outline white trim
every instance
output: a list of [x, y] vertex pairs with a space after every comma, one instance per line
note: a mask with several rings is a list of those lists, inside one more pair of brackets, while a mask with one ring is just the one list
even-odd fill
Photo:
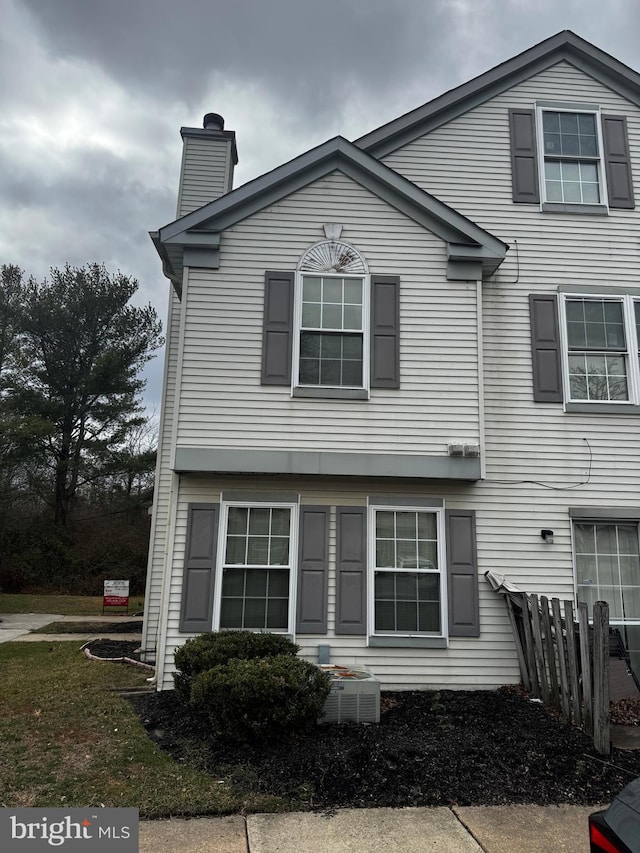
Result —
[[[604, 518], [597, 520], [593, 518], [582, 520], [579, 517], [571, 518], [570, 528], [571, 540], [573, 581], [574, 589], [574, 605], [577, 611], [578, 603], [578, 585], [576, 555], [575, 532], [576, 524], [584, 524], [594, 526], [598, 524], [617, 527], [621, 525], [631, 526], [635, 525], [640, 543], [640, 523], [636, 521], [631, 520]], [[640, 616], [629, 618], [619, 618], [610, 615], [610, 625], [624, 625], [629, 626], [640, 625]], [[615, 586], [618, 595], [623, 588], [621, 582]], [[617, 543], [617, 556], [620, 557], [619, 547]], [[588, 619], [592, 620], [594, 614], [590, 614]]]
[[[448, 640], [448, 586], [445, 517], [445, 506], [403, 505], [396, 504], [382, 505], [378, 504], [374, 505], [368, 502], [367, 510], [368, 516], [367, 555], [367, 645], [371, 638], [441, 638]], [[386, 571], [398, 573], [412, 573], [420, 570], [432, 574], [437, 574], [440, 580], [440, 618], [441, 628], [440, 632], [423, 632], [375, 631], [375, 571]], [[376, 549], [376, 535], [375, 514], [380, 511], [428, 513], [436, 514], [437, 536], [437, 550], [438, 566], [437, 570], [431, 570], [384, 568], [377, 569], [375, 565]]]
[[[584, 104], [556, 103], [546, 101], [535, 103], [538, 161], [539, 165], [538, 174], [540, 189], [540, 210], [543, 210], [543, 205], [564, 205], [568, 204], [575, 205], [577, 210], [581, 207], [587, 208], [597, 204], [608, 210], [608, 197], [602, 128], [601, 107], [594, 105]], [[595, 119], [596, 134], [598, 149], [597, 156], [587, 157], [577, 155], [573, 157], [567, 155], [546, 157], [544, 147], [543, 112], [551, 112], [594, 115]], [[549, 200], [546, 196], [545, 163], [547, 159], [559, 162], [567, 161], [578, 162], [588, 162], [596, 164], [600, 198], [598, 202], [586, 202]]]
[[251, 501], [229, 500], [221, 501], [214, 583], [214, 598], [212, 630], [216, 631], [220, 630], [222, 582], [229, 507], [272, 509], [286, 508], [290, 510], [289, 561], [288, 623], [286, 628], [277, 630], [265, 628], [254, 630], [287, 635], [295, 639], [296, 622], [295, 618], [297, 602], [296, 598], [298, 569], [298, 549], [299, 503], [255, 500]]
[[[600, 404], [619, 406], [623, 410], [625, 406], [640, 405], [640, 363], [638, 355], [640, 343], [637, 335], [634, 306], [636, 302], [640, 303], [640, 296], [607, 290], [600, 292], [559, 292], [560, 343], [562, 348], [562, 371], [563, 377], [565, 409], [567, 404], [577, 403], [593, 406], [595, 412]], [[610, 350], [611, 354], [618, 354], [624, 357], [626, 366], [628, 395], [628, 400], [591, 400], [571, 397], [568, 363], [569, 354], [566, 303], [570, 299], [598, 300], [602, 299], [622, 303], [626, 350], [622, 351]], [[602, 352], [609, 352], [605, 348]]]
[[485, 392], [484, 369], [484, 336], [482, 290], [482, 280], [477, 280], [476, 285], [477, 348], [478, 403], [478, 412], [480, 459], [480, 480], [486, 479], [486, 454], [485, 449], [486, 436], [485, 413]]
[[[370, 305], [371, 277], [368, 273], [364, 274], [335, 273], [323, 272], [314, 273], [297, 270], [295, 274], [294, 323], [292, 362], [292, 375], [291, 394], [293, 398], [295, 389], [300, 388], [308, 388], [317, 389], [321, 395], [322, 389], [348, 389], [365, 390], [369, 395], [370, 385]], [[362, 385], [304, 385], [299, 382], [300, 358], [300, 340], [302, 325], [303, 279], [306, 277], [332, 278], [343, 279], [348, 278], [357, 279], [362, 282], [362, 328], [360, 332], [362, 336]], [[349, 334], [349, 329], [344, 331]], [[334, 330], [323, 330], [329, 332]]]

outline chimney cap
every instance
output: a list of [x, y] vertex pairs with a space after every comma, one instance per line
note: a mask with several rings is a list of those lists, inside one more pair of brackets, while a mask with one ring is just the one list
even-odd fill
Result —
[[220, 131], [224, 130], [224, 118], [220, 114], [214, 113], [208, 113], [204, 115], [203, 124], [203, 128], [206, 130], [216, 130]]

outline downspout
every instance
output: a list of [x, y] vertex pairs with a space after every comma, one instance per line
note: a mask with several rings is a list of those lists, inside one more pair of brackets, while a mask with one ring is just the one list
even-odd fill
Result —
[[180, 476], [174, 472], [180, 408], [182, 369], [183, 361], [189, 267], [184, 267], [183, 274], [181, 308], [176, 366], [176, 380], [173, 418], [170, 445], [170, 457], [171, 481], [168, 511], [168, 529], [165, 544], [164, 567], [162, 583], [160, 625], [157, 648], [159, 653], [156, 661], [157, 689], [161, 691], [164, 678], [170, 600], [171, 580], [173, 573], [173, 555], [174, 551], [178, 496], [180, 481]]
[[480, 463], [480, 476], [481, 480], [486, 480], [485, 425], [485, 395], [484, 391], [483, 320], [482, 281], [480, 278], [476, 283], [477, 340], [478, 360], [478, 405], [479, 427]]

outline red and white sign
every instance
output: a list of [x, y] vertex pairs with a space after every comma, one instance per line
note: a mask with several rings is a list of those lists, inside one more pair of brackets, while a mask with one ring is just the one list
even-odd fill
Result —
[[104, 585], [103, 606], [124, 606], [128, 607], [129, 601], [129, 580], [105, 580]]

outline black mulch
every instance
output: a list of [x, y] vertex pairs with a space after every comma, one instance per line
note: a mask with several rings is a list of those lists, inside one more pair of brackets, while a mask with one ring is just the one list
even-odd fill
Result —
[[86, 646], [93, 655], [103, 659], [112, 659], [116, 658], [127, 657], [138, 660], [139, 658], [137, 651], [140, 647], [140, 641], [130, 641], [116, 640], [99, 639], [89, 642]]
[[[285, 798], [294, 808], [383, 807], [452, 805], [547, 804], [567, 803], [589, 805], [609, 802], [628, 782], [640, 775], [640, 751], [612, 750], [611, 756], [597, 756], [590, 738], [531, 700], [518, 688], [503, 688], [497, 691], [442, 691], [384, 692], [381, 701], [380, 724], [317, 725], [310, 733], [283, 737], [279, 741], [239, 746], [216, 736], [209, 725], [183, 704], [174, 690], [128, 697], [150, 737], [178, 761], [208, 772], [216, 779], [228, 779], [242, 789]], [[136, 642], [97, 640], [89, 644], [93, 654], [102, 657], [135, 657]]]
[[313, 732], [255, 746], [237, 746], [220, 739], [169, 690], [130, 699], [151, 738], [178, 760], [208, 772], [217, 779], [227, 778], [254, 791], [282, 797], [298, 808], [374, 807], [379, 806], [491, 805], [513, 803], [550, 804], [557, 803], [592, 804], [607, 802], [640, 772], [640, 753], [614, 750], [609, 758], [597, 757], [589, 738], [578, 730], [568, 726], [514, 689], [491, 691], [456, 691], [383, 693], [381, 724], [347, 724], [318, 726]]

